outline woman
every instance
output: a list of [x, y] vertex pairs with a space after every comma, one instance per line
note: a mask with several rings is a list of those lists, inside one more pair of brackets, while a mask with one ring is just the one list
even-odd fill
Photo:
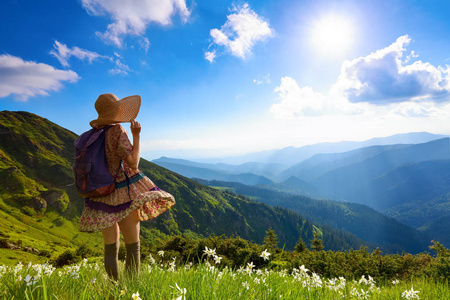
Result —
[[[174, 205], [175, 201], [172, 195], [159, 189], [155, 184], [138, 169], [140, 157], [140, 135], [141, 127], [140, 123], [135, 121], [140, 108], [141, 100], [140, 96], [131, 96], [120, 100], [113, 94], [101, 94], [95, 102], [95, 108], [98, 113], [98, 118], [89, 123], [94, 128], [100, 128], [110, 125], [105, 133], [105, 148], [109, 172], [113, 175], [116, 185], [115, 191], [106, 197], [86, 198], [80, 222], [80, 231], [94, 231], [101, 230], [104, 241], [104, 262], [106, 271], [109, 277], [117, 281], [119, 277], [118, 270], [119, 233], [122, 233], [126, 248], [126, 256], [125, 267], [130, 275], [139, 274], [140, 256], [140, 221], [148, 220], [156, 217]], [[126, 130], [118, 123], [131, 122], [130, 129], [132, 134], [133, 144], [128, 138]], [[123, 168], [119, 168], [122, 163]]]

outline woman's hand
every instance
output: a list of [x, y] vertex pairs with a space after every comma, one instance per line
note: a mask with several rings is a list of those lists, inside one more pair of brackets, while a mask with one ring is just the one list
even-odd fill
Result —
[[138, 135], [139, 135], [141, 131], [141, 127], [140, 123], [134, 120], [131, 120], [131, 122], [130, 129], [133, 136]]

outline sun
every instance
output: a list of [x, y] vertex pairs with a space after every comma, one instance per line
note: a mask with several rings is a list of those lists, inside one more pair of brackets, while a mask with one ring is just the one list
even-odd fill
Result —
[[332, 58], [341, 57], [345, 55], [352, 46], [354, 38], [354, 27], [350, 20], [341, 16], [333, 15], [329, 15], [323, 17], [315, 22], [312, 26], [311, 36], [311, 40], [314, 49], [319, 54], [328, 56]]

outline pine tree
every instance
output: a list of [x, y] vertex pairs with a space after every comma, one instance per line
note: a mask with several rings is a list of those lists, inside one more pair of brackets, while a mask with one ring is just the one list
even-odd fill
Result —
[[323, 241], [319, 238], [322, 236], [322, 232], [321, 231], [318, 227], [314, 226], [313, 227], [313, 232], [314, 238], [315, 239], [311, 240], [311, 249], [316, 251], [320, 251], [324, 249]]
[[298, 240], [296, 245], [295, 246], [295, 251], [300, 252], [306, 251], [307, 249], [306, 245], [301, 237], [301, 235]]
[[272, 228], [269, 228], [266, 232], [266, 237], [265, 235], [263, 245], [267, 247], [267, 249], [274, 252], [277, 248], [278, 250], [278, 237], [275, 232]]

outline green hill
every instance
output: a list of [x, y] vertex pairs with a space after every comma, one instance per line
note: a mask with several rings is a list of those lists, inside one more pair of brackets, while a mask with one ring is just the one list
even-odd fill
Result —
[[1, 111], [0, 116], [0, 183], [0, 221], [0, 263], [13, 263], [18, 260], [43, 262], [69, 248], [75, 248], [85, 243], [97, 247], [102, 247], [102, 239], [100, 234], [79, 233], [77, 226], [78, 217], [82, 208], [82, 204], [73, 186], [66, 186], [73, 182], [71, 166], [73, 142], [76, 137], [74, 133], [52, 123], [45, 119], [29, 113]]
[[[78, 232], [77, 226], [84, 201], [75, 192], [71, 167], [73, 155], [73, 143], [77, 135], [43, 118], [30, 113], [2, 111], [0, 115], [0, 179], [2, 183], [0, 190], [0, 233], [0, 263], [12, 263], [18, 260], [44, 261], [60, 254], [67, 249], [71, 249], [87, 244], [101, 252], [103, 242], [100, 233], [87, 234]], [[292, 250], [299, 237], [308, 243], [313, 237], [313, 224], [298, 214], [283, 208], [273, 207], [228, 192], [210, 188], [142, 159], [140, 169], [145, 173], [161, 188], [173, 194], [178, 202], [173, 209], [154, 220], [142, 223], [143, 244], [155, 242], [155, 238], [176, 234], [182, 234], [186, 236], [234, 235], [262, 244], [265, 233], [271, 226], [279, 237], [280, 245]], [[365, 243], [352, 234], [316, 224], [322, 228], [324, 247], [331, 250], [358, 248]]]

